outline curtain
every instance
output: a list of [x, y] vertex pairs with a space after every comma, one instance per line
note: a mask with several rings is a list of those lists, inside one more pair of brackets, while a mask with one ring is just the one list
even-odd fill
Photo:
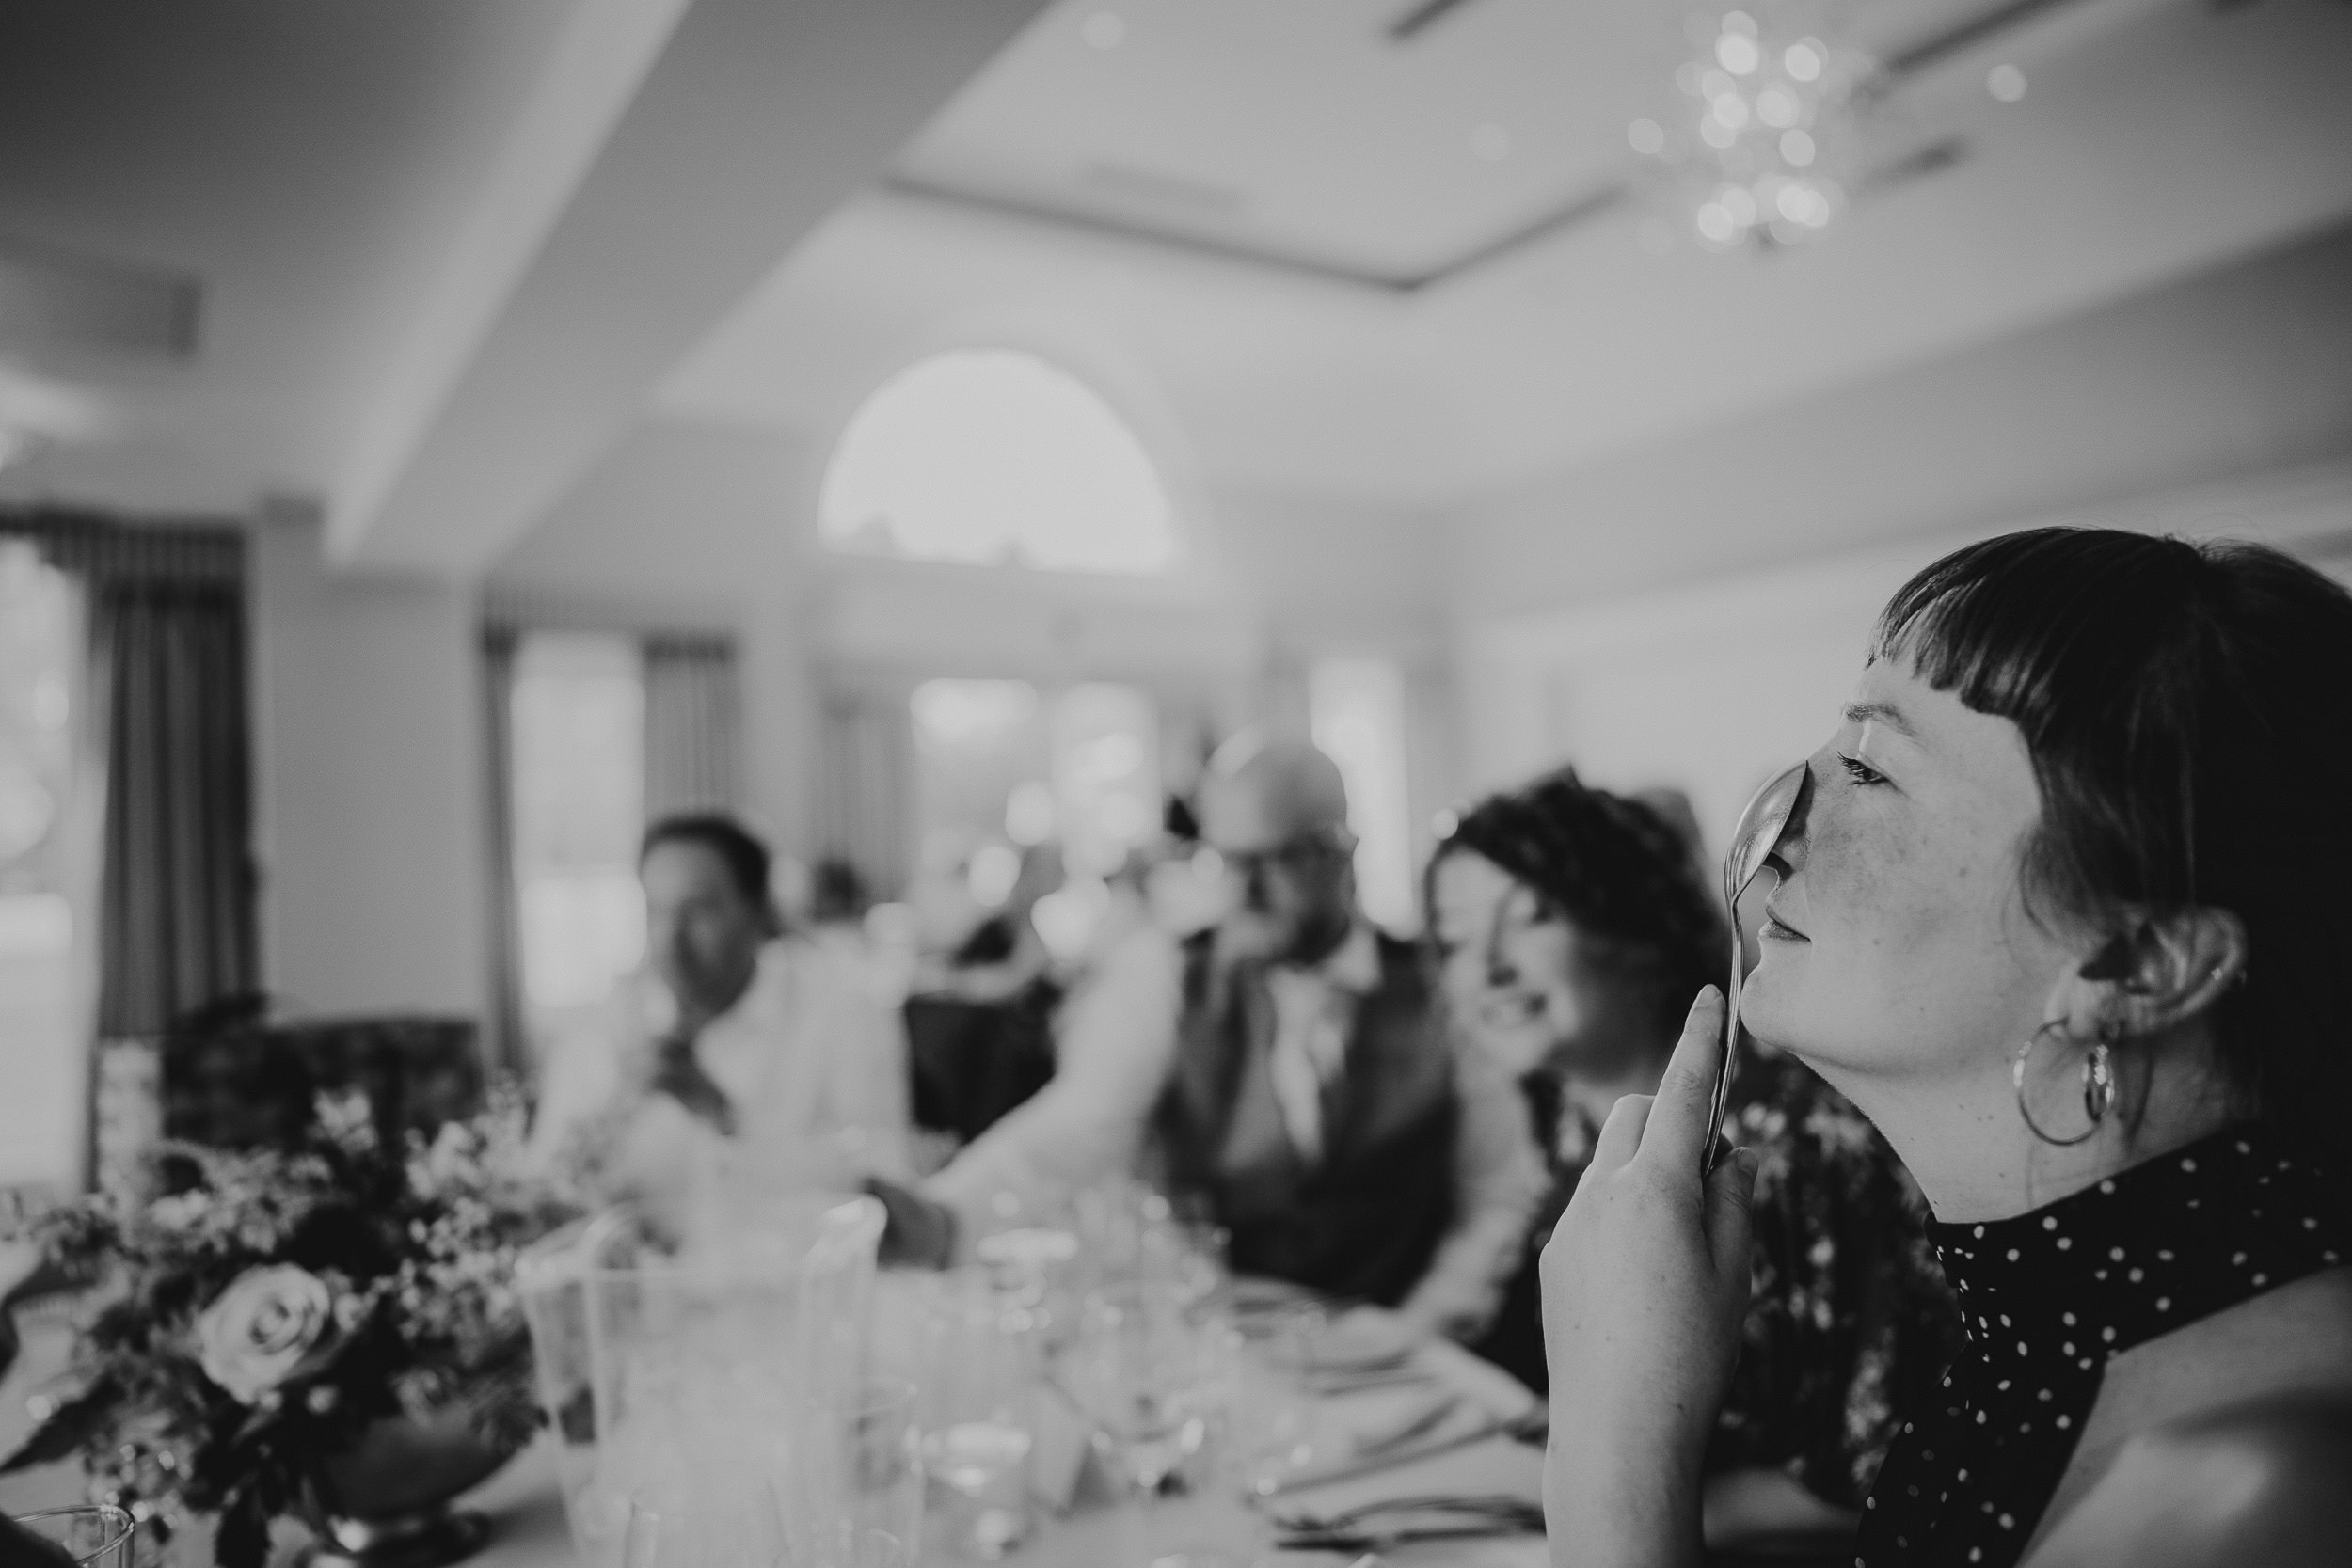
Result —
[[735, 811], [739, 800], [740, 712], [733, 645], [723, 636], [659, 632], [643, 639], [645, 745], [645, 811], [648, 822], [682, 812]]
[[127, 526], [78, 514], [47, 511], [0, 516], [0, 531], [35, 539], [48, 562], [78, 579], [84, 590], [90, 655], [90, 720], [103, 748], [105, 774], [98, 942], [99, 1033], [103, 1038], [156, 1035], [181, 1014], [216, 1000], [258, 989], [260, 984], [247, 706], [245, 540], [233, 527], [162, 525]]
[[491, 624], [483, 628], [481, 671], [485, 734], [485, 871], [488, 885], [490, 996], [484, 1048], [486, 1065], [494, 1076], [528, 1077], [531, 1067], [523, 1002], [519, 899], [516, 872], [513, 762], [513, 703], [519, 633], [513, 626]]
[[835, 690], [825, 696], [819, 758], [819, 830], [825, 854], [846, 860], [878, 898], [897, 897], [906, 888], [914, 818], [912, 719], [904, 692]]

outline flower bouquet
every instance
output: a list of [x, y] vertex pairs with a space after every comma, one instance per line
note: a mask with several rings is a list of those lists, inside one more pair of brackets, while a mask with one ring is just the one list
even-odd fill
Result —
[[363, 1097], [321, 1098], [313, 1121], [289, 1148], [238, 1152], [169, 1144], [155, 1158], [160, 1195], [143, 1204], [103, 1193], [54, 1211], [37, 1223], [50, 1263], [93, 1289], [74, 1355], [72, 1392], [43, 1402], [40, 1426], [0, 1471], [80, 1456], [96, 1497], [132, 1510], [149, 1539], [166, 1537], [191, 1513], [215, 1514], [215, 1560], [224, 1568], [262, 1568], [274, 1519], [293, 1514], [318, 1526], [347, 1510], [334, 1483], [338, 1465], [399, 1423], [460, 1429], [494, 1458], [514, 1452], [538, 1422], [530, 1344], [511, 1277], [516, 1251], [580, 1212], [578, 1194], [560, 1180], [524, 1173], [522, 1103], [501, 1094], [476, 1118], [446, 1124], [430, 1139], [377, 1128]]

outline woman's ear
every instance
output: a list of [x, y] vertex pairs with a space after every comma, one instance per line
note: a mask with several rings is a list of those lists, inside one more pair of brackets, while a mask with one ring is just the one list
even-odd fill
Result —
[[2069, 1013], [2084, 1012], [2082, 1038], [2100, 1033], [2142, 1037], [2162, 1034], [2207, 1011], [2245, 973], [2249, 948], [2243, 922], [2230, 911], [2199, 907], [2158, 914], [2137, 914], [2083, 962], [2070, 986]]

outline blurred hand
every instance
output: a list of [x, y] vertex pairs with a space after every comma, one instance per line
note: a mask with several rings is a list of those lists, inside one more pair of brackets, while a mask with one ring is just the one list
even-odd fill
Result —
[[887, 1221], [880, 1244], [879, 1259], [883, 1265], [945, 1268], [952, 1259], [955, 1237], [955, 1217], [951, 1210], [893, 1182], [870, 1176], [865, 1182], [866, 1190], [883, 1203]]
[[1708, 986], [1694, 1002], [1657, 1097], [1629, 1096], [1616, 1102], [1597, 1140], [1593, 1159], [1540, 1260], [1543, 1309], [1553, 1416], [1546, 1478], [1548, 1528], [1554, 1563], [1632, 1568], [1681, 1568], [1700, 1561], [1702, 1460], [1734, 1367], [1749, 1291], [1750, 1204], [1756, 1167], [1749, 1150], [1738, 1150], [1703, 1180], [1701, 1164], [1715, 1137], [1710, 1101], [1722, 1047], [1724, 1008], [1720, 991]]
[[[31, 1536], [5, 1517], [0, 1515], [0, 1563], [11, 1568], [71, 1568], [72, 1559], [61, 1547]], [[12, 1317], [12, 1303], [0, 1294], [0, 1376], [4, 1376], [13, 1365], [20, 1347]]]

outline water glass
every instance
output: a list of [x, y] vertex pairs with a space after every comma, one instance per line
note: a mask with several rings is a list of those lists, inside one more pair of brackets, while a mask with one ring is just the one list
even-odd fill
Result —
[[906, 1282], [917, 1297], [897, 1308], [904, 1320], [898, 1332], [888, 1337], [919, 1389], [917, 1416], [931, 1494], [931, 1538], [960, 1555], [993, 1560], [1019, 1542], [1028, 1531], [1029, 1453], [1032, 1446], [1041, 1309], [1023, 1291], [1008, 1295], [1000, 1270], [981, 1266]]
[[14, 1516], [13, 1523], [38, 1539], [60, 1546], [79, 1568], [131, 1568], [136, 1522], [124, 1509], [103, 1504], [86, 1504], [47, 1510]]
[[931, 1521], [935, 1535], [960, 1555], [987, 1560], [1000, 1557], [1025, 1537], [1029, 1527], [1028, 1458], [1033, 1439], [1028, 1430], [1004, 1418], [979, 1417], [925, 1433], [922, 1449], [924, 1466], [936, 1499]]
[[869, 1377], [829, 1396], [803, 1401], [794, 1422], [787, 1452], [782, 1453], [774, 1489], [789, 1557], [813, 1568], [868, 1568], [867, 1557], [886, 1547], [911, 1558], [919, 1551], [924, 1505], [924, 1481], [916, 1423], [917, 1391], [912, 1382]]

